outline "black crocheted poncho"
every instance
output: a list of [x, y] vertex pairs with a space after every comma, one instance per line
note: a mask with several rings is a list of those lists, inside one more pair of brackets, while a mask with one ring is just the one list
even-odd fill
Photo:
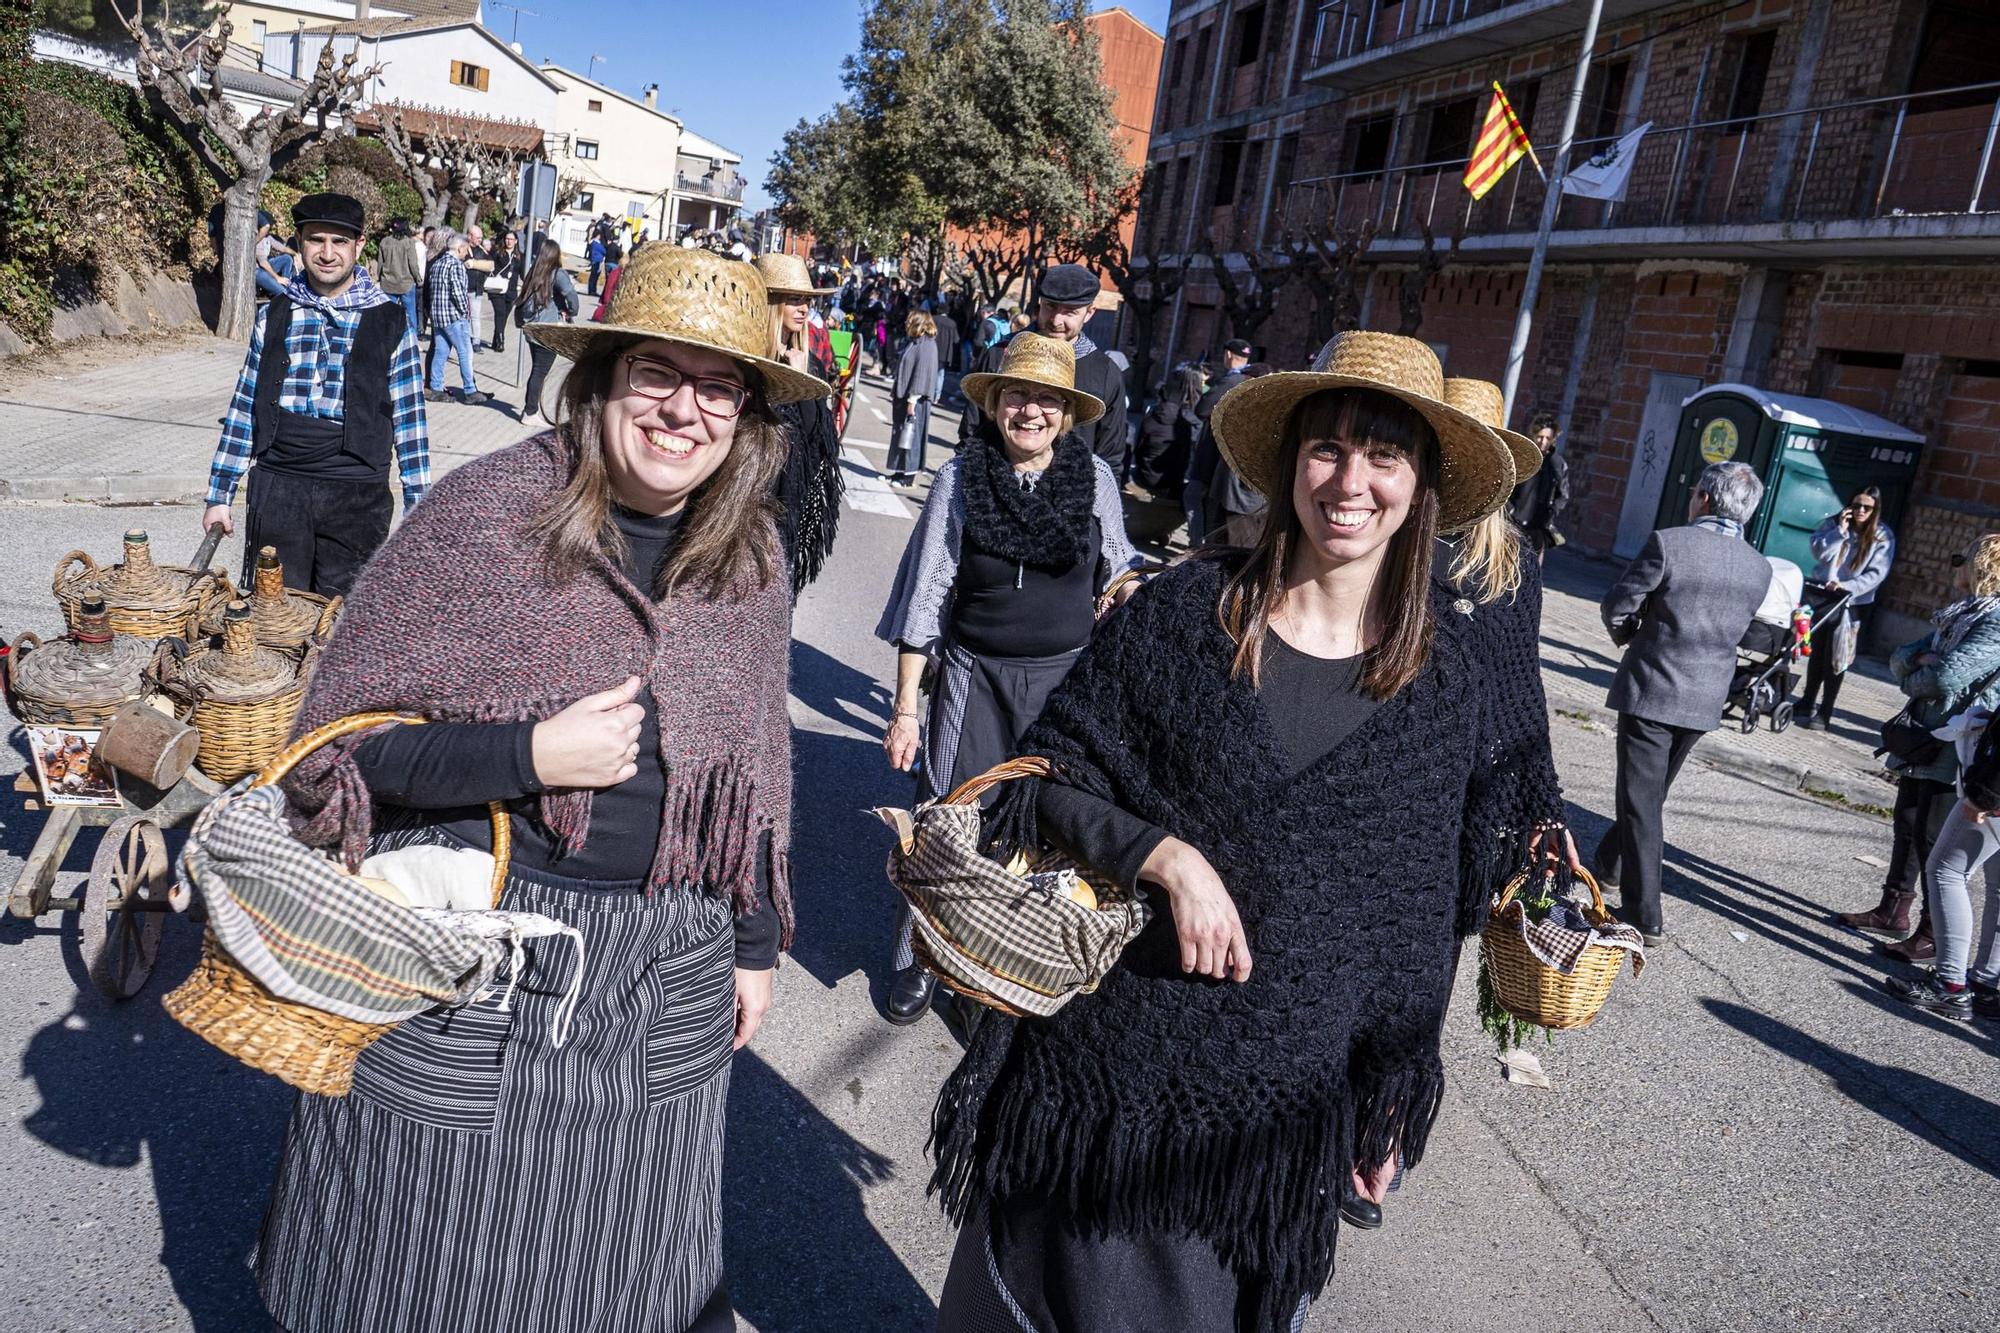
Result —
[[[1216, 620], [1223, 565], [1197, 559], [1163, 574], [1103, 625], [1020, 748], [1053, 760], [1059, 780], [1098, 794], [1199, 848], [1233, 894], [1255, 963], [1245, 984], [1183, 974], [1169, 912], [1160, 911], [1095, 993], [1076, 998], [1050, 1020], [988, 1019], [941, 1093], [933, 1120], [934, 1186], [957, 1221], [980, 1196], [1056, 1199], [1090, 1232], [1173, 1232], [1206, 1238], [1244, 1286], [1247, 1332], [1285, 1327], [1301, 1296], [1321, 1290], [1331, 1275], [1342, 1181], [1357, 1163], [1379, 1164], [1399, 1145], [1408, 1163], [1420, 1160], [1444, 1088], [1438, 1041], [1460, 930], [1499, 877], [1501, 835], [1532, 803], [1511, 774], [1493, 766], [1495, 680], [1442, 591], [1432, 602], [1439, 627], [1427, 667], [1318, 763], [1286, 782], [1286, 753], [1249, 682], [1229, 677], [1233, 645]], [[1034, 783], [1014, 783], [994, 816], [1001, 846], [1033, 840]]]
[[[774, 406], [772, 413], [787, 431], [789, 445], [785, 465], [777, 480], [780, 537], [792, 561], [792, 588], [795, 596], [820, 575], [835, 539], [845, 485], [840, 463], [840, 437], [835, 428], [833, 408], [827, 399], [814, 399]], [[831, 384], [835, 377], [830, 365], [814, 357], [808, 366], [812, 374]]]

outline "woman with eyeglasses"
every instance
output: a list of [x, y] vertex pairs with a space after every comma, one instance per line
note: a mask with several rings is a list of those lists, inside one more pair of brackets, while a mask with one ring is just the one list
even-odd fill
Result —
[[1806, 682], [1795, 712], [1808, 729], [1827, 730], [1845, 674], [1865, 633], [1877, 592], [1891, 569], [1895, 553], [1895, 534], [1881, 516], [1881, 492], [1869, 485], [1854, 494], [1843, 509], [1822, 521], [1811, 535], [1810, 546], [1817, 562], [1808, 581], [1808, 598], [1817, 610], [1833, 605], [1842, 595], [1851, 598], [1845, 609], [1814, 629], [1817, 650], [1808, 657]]
[[627, 265], [604, 323], [535, 323], [525, 336], [573, 360], [552, 430], [465, 465], [439, 485], [362, 572], [308, 691], [299, 730], [374, 709], [421, 716], [430, 725], [378, 728], [317, 751], [286, 784], [306, 840], [357, 862], [366, 853], [421, 845], [476, 857], [493, 849], [487, 802], [502, 803], [513, 845], [502, 907], [546, 915], [582, 933], [582, 952], [533, 940], [507, 994], [404, 1022], [361, 1053], [348, 1097], [299, 1097], [255, 1261], [263, 1300], [289, 1333], [420, 1330], [733, 1329], [720, 1237], [724, 1127], [732, 1053], [753, 1038], [771, 1002], [772, 967], [790, 935], [789, 570], [768, 502], [788, 444], [773, 407], [826, 395], [826, 384], [768, 356], [767, 295], [750, 266], [703, 251], [649, 245]]
[[[1061, 340], [1023, 332], [1010, 341], [999, 371], [965, 376], [962, 392], [986, 414], [974, 439], [938, 469], [922, 515], [909, 540], [876, 635], [897, 647], [898, 664], [893, 717], [883, 744], [893, 768], [918, 772], [919, 799], [934, 799], [1005, 759], [1090, 639], [1097, 599], [1114, 576], [1140, 563], [1125, 534], [1118, 480], [1075, 431], [1104, 412], [1102, 401], [1075, 388], [1074, 351]], [[898, 1025], [917, 1022], [934, 999], [936, 980], [913, 960], [907, 908], [899, 920], [887, 1016]], [[920, 696], [930, 676], [927, 736]]]

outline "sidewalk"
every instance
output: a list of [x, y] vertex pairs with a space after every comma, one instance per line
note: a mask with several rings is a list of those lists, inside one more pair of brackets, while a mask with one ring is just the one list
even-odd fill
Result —
[[[1862, 657], [1845, 678], [1832, 728], [1823, 734], [1797, 725], [1773, 734], [1766, 718], [1753, 734], [1743, 734], [1733, 713], [1721, 728], [1705, 737], [1692, 754], [1697, 762], [1781, 789], [1832, 799], [1864, 813], [1884, 812], [1893, 805], [1894, 783], [1873, 756], [1881, 722], [1895, 714], [1905, 701], [1879, 661]], [[1598, 605], [1622, 568], [1621, 563], [1557, 551], [1550, 555], [1545, 566], [1542, 629], [1543, 676], [1552, 715], [1615, 730], [1617, 717], [1604, 703], [1621, 654], [1603, 628]]]
[[[210, 338], [186, 350], [150, 356], [139, 346], [131, 358], [74, 375], [53, 373], [22, 381], [0, 395], [0, 438], [8, 441], [0, 477], [0, 501], [168, 501], [200, 496], [206, 490], [208, 466], [218, 441], [220, 422], [243, 364], [244, 345]], [[538, 418], [524, 424], [512, 416], [523, 397], [527, 368], [524, 354], [517, 371], [516, 330], [505, 352], [477, 351], [473, 360], [479, 385], [493, 400], [477, 407], [451, 401], [426, 404], [434, 477], [543, 428]], [[544, 398], [554, 403], [562, 365], [552, 375]], [[448, 366], [446, 384], [459, 384], [456, 362]]]

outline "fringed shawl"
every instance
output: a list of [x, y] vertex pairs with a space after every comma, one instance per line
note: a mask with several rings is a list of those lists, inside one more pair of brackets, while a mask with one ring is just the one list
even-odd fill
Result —
[[[667, 800], [648, 887], [696, 886], [754, 911], [757, 843], [771, 838], [771, 895], [788, 947], [792, 920], [788, 863], [791, 774], [788, 714], [789, 590], [783, 576], [737, 596], [709, 598], [684, 588], [657, 604], [605, 557], [559, 585], [524, 526], [568, 479], [552, 433], [545, 433], [458, 469], [441, 481], [364, 568], [318, 665], [293, 734], [354, 713], [387, 709], [455, 723], [543, 720], [580, 698], [637, 675], [645, 680], [657, 710]], [[338, 847], [350, 867], [364, 857], [373, 818], [370, 798], [351, 754], [359, 736], [325, 747], [300, 765], [285, 785], [307, 843]], [[566, 788], [540, 797], [540, 820], [572, 849], [589, 835], [592, 792]]]
[[[785, 464], [777, 480], [779, 533], [791, 560], [791, 582], [794, 596], [819, 577], [834, 545], [844, 492], [839, 436], [834, 426], [834, 413], [828, 399], [820, 398], [775, 406], [772, 413], [786, 428], [788, 444]], [[815, 356], [810, 363], [811, 373], [830, 384], [836, 377], [830, 365]]]
[[[1200, 848], [1228, 886], [1248, 933], [1254, 973], [1243, 985], [1182, 974], [1170, 913], [1162, 910], [1094, 994], [1078, 997], [1050, 1020], [988, 1019], [942, 1092], [934, 1116], [935, 1188], [958, 1220], [979, 1197], [1037, 1196], [1056, 1200], [1092, 1232], [1160, 1231], [1205, 1237], [1243, 1283], [1257, 1333], [1285, 1326], [1302, 1295], [1319, 1292], [1331, 1276], [1341, 1185], [1356, 1163], [1377, 1164], [1398, 1146], [1409, 1163], [1420, 1159], [1444, 1089], [1437, 1041], [1453, 975], [1462, 884], [1490, 885], [1507, 795], [1493, 780], [1487, 683], [1459, 628], [1441, 622], [1427, 668], [1322, 760], [1288, 783], [1284, 749], [1251, 685], [1228, 676], [1233, 646], [1216, 621], [1221, 565], [1198, 559], [1163, 575], [1107, 621], [1020, 746], [1055, 762], [1058, 780], [1093, 792]], [[1034, 840], [1035, 783], [1012, 783], [991, 824], [1001, 850]]]

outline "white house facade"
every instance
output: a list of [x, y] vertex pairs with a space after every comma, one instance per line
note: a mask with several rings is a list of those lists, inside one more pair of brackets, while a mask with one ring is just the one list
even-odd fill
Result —
[[558, 85], [554, 131], [547, 156], [561, 176], [577, 182], [580, 192], [557, 219], [551, 233], [568, 252], [581, 253], [587, 244], [590, 223], [607, 212], [615, 219], [631, 219], [631, 232], [648, 231], [653, 239], [666, 236], [683, 126], [678, 118], [657, 108], [657, 85], [638, 100], [567, 68], [545, 63], [541, 71]]
[[721, 229], [740, 211], [746, 181], [741, 172], [741, 155], [684, 128], [679, 143], [666, 237], [675, 240], [689, 230], [698, 232]]
[[369, 81], [362, 101], [372, 107], [396, 106], [425, 108], [502, 124], [533, 125], [545, 135], [555, 127], [558, 86], [516, 51], [471, 18], [448, 16], [428, 18], [374, 17], [265, 35], [264, 70], [274, 74], [309, 77], [323, 47], [331, 41], [338, 57], [354, 52], [361, 66], [380, 66], [380, 72]]

